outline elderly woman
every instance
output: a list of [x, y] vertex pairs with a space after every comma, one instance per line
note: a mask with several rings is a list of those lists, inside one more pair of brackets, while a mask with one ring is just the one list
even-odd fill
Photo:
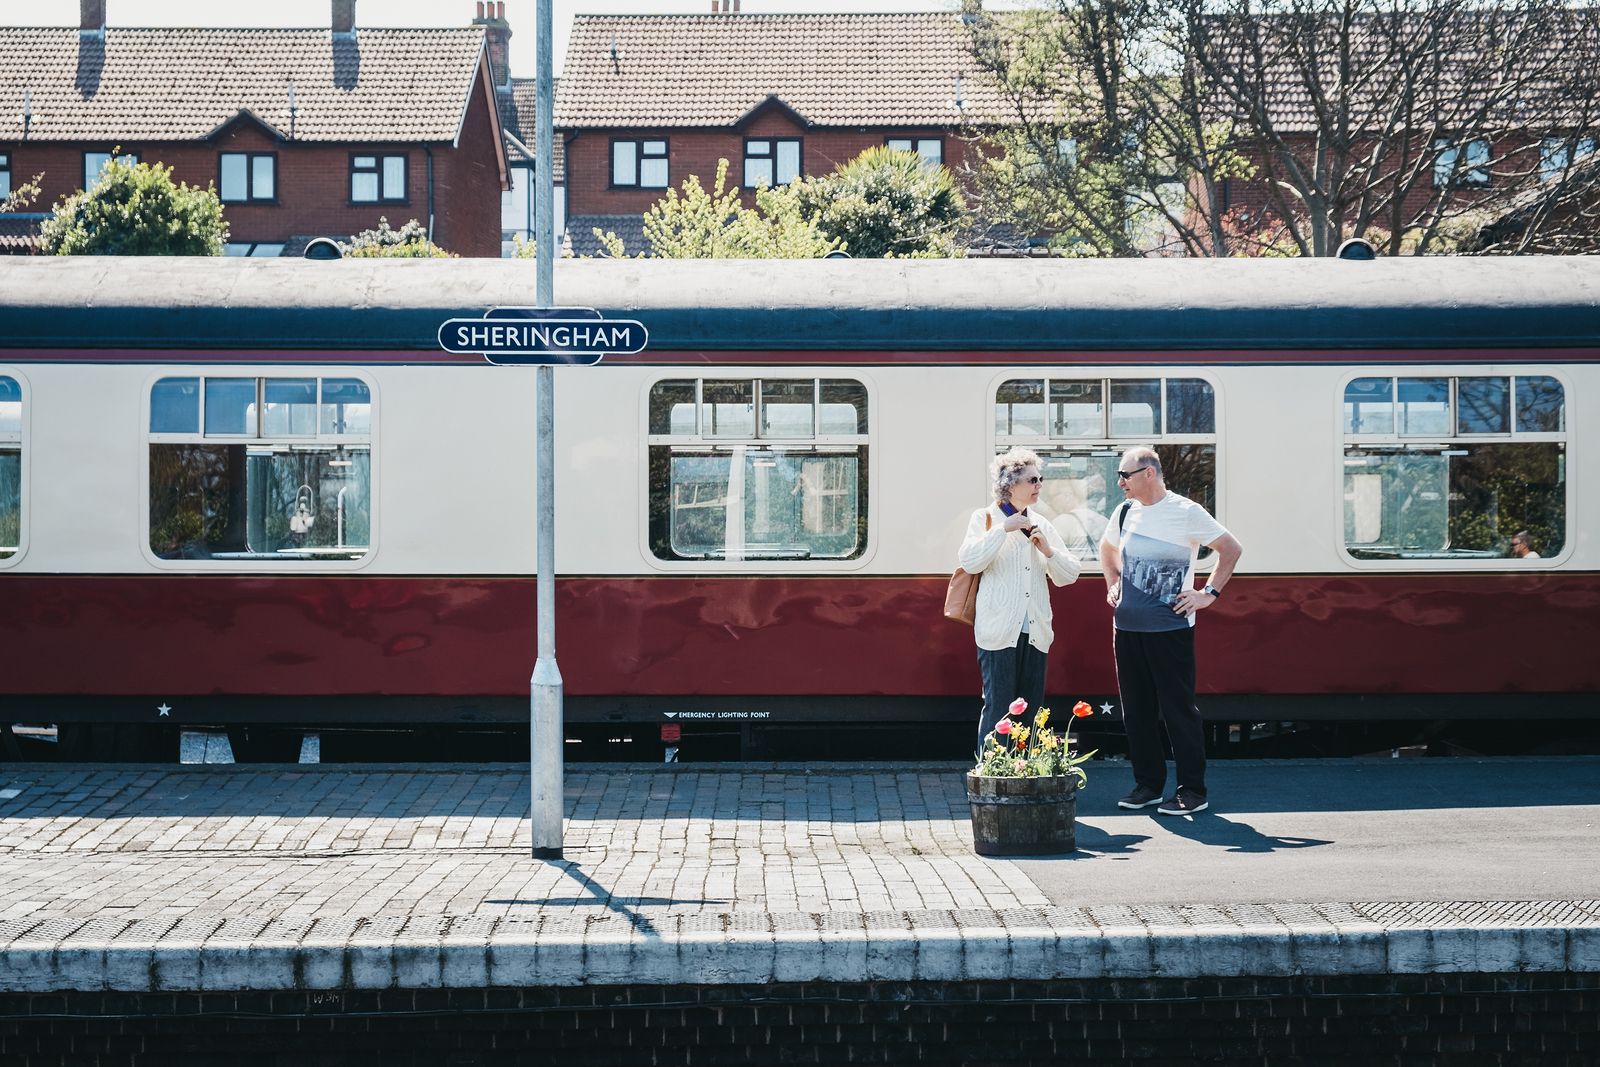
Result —
[[959, 553], [959, 565], [970, 573], [982, 575], [976, 601], [975, 638], [983, 682], [984, 703], [978, 727], [978, 752], [1017, 696], [1027, 700], [1030, 713], [1043, 701], [1047, 654], [1053, 641], [1052, 614], [1046, 576], [1058, 586], [1076, 581], [1081, 567], [1050, 522], [1038, 519], [1029, 511], [1039, 498], [1042, 481], [1038, 457], [1028, 449], [1014, 448], [996, 459], [991, 470], [995, 505], [975, 511]]

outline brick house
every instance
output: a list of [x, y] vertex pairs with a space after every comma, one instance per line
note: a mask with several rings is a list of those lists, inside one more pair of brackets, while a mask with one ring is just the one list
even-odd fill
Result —
[[329, 27], [317, 29], [107, 29], [105, 0], [80, 0], [80, 28], [0, 28], [0, 101], [0, 193], [43, 173], [35, 213], [92, 182], [112, 152], [170, 166], [175, 180], [218, 188], [231, 232], [227, 252], [234, 255], [296, 254], [315, 235], [343, 240], [387, 217], [394, 226], [416, 217], [442, 247], [465, 256], [500, 256], [500, 198], [508, 174], [484, 26], [425, 29], [360, 29], [355, 23], [355, 0], [331, 0]]
[[[1385, 232], [1397, 222], [1402, 232], [1416, 217], [1476, 209], [1493, 215], [1527, 213], [1596, 150], [1600, 94], [1588, 69], [1600, 40], [1600, 20], [1574, 12], [1545, 12], [1540, 35], [1499, 49], [1474, 48], [1480, 42], [1495, 42], [1500, 24], [1492, 20], [1446, 29], [1425, 12], [1410, 16], [1402, 31], [1374, 32], [1359, 19], [1351, 28], [1326, 26], [1323, 55], [1331, 57], [1347, 46], [1351, 70], [1392, 72], [1414, 65], [1416, 77], [1393, 75], [1352, 81], [1350, 90], [1341, 89], [1342, 72], [1330, 59], [1325, 70], [1309, 62], [1311, 36], [1298, 21], [1286, 27], [1270, 16], [1255, 16], [1247, 28], [1221, 17], [1212, 31], [1212, 50], [1233, 84], [1217, 87], [1213, 115], [1223, 123], [1266, 121], [1279, 143], [1244, 146], [1241, 154], [1256, 170], [1255, 176], [1219, 182], [1215, 207], [1230, 230], [1272, 234], [1276, 219], [1295, 196], [1272, 196], [1277, 177], [1296, 164], [1302, 172], [1346, 174], [1346, 196], [1370, 183], [1374, 226]], [[1411, 179], [1403, 197], [1393, 196], [1396, 172]], [[1260, 105], [1259, 118], [1238, 97]], [[1253, 87], [1240, 93], [1240, 81]]]
[[895, 144], [959, 171], [971, 146], [961, 132], [1001, 114], [998, 97], [975, 80], [960, 16], [951, 13], [758, 15], [740, 13], [736, 8], [703, 15], [576, 16], [555, 105], [555, 125], [564, 150], [568, 242], [574, 255], [596, 254], [595, 228], [619, 233], [630, 252], [643, 249], [641, 214], [692, 174], [710, 189], [720, 158], [729, 160], [729, 181], [751, 194], [759, 182], [785, 183], [798, 176], [824, 175], [872, 145]]
[[[535, 166], [536, 92], [535, 79], [512, 78], [510, 82], [510, 93], [501, 93], [497, 86], [509, 168], [509, 187], [502, 196], [502, 228], [503, 250], [507, 256], [514, 252], [516, 238], [533, 241], [536, 186], [536, 170]], [[553, 147], [554, 236], [558, 247], [564, 238], [565, 215], [564, 156], [562, 138], [556, 137]]]

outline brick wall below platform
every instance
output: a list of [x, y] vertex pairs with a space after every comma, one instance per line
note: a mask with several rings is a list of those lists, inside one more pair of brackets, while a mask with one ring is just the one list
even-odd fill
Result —
[[605, 987], [321, 993], [139, 994], [79, 993], [0, 996], [0, 1062], [10, 1067], [243, 1065], [307, 1067], [372, 1063], [390, 1067], [470, 1067], [537, 1062], [608, 1065], [919, 1064], [1020, 1067], [1068, 1062], [1076, 1064], [1309, 1064], [1575, 1067], [1600, 1063], [1600, 974], [1317, 977], [962, 983], [899, 983], [684, 987]]

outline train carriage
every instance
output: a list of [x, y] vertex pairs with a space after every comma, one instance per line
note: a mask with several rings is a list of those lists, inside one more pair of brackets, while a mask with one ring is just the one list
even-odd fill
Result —
[[[1600, 443], [1593, 431], [1600, 386], [1600, 264], [1584, 259], [1171, 262], [559, 262], [558, 300], [642, 320], [652, 337], [644, 353], [556, 371], [558, 646], [570, 725], [681, 723], [686, 735], [739, 723], [746, 739], [828, 723], [925, 722], [968, 733], [979, 687], [970, 631], [940, 618], [941, 597], [968, 515], [985, 501], [987, 457], [1018, 443], [1041, 453], [1047, 482], [1041, 507], [1086, 564], [1082, 581], [1054, 592], [1057, 626], [1047, 691], [1116, 708], [1108, 613], [1093, 547], [1117, 501], [1113, 468], [1120, 449], [1148, 442], [1161, 453], [1173, 488], [1206, 503], [1247, 547], [1239, 575], [1199, 628], [1203, 712], [1217, 720], [1440, 718], [1498, 713], [1591, 716], [1600, 670], [1584, 652], [1600, 634]], [[533, 648], [533, 373], [439, 351], [434, 334], [444, 319], [532, 301], [532, 268], [516, 262], [280, 262], [67, 258], [0, 265], [0, 718], [10, 721], [351, 726], [525, 721]]]

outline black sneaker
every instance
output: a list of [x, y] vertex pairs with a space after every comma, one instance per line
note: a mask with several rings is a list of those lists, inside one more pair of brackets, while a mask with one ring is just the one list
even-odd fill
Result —
[[1207, 810], [1209, 806], [1205, 796], [1179, 789], [1172, 800], [1162, 804], [1157, 810], [1160, 814], [1177, 816], [1182, 815], [1193, 815]]
[[1163, 798], [1161, 791], [1148, 788], [1144, 786], [1136, 786], [1129, 794], [1117, 802], [1119, 808], [1131, 810], [1142, 809], [1161, 802]]

